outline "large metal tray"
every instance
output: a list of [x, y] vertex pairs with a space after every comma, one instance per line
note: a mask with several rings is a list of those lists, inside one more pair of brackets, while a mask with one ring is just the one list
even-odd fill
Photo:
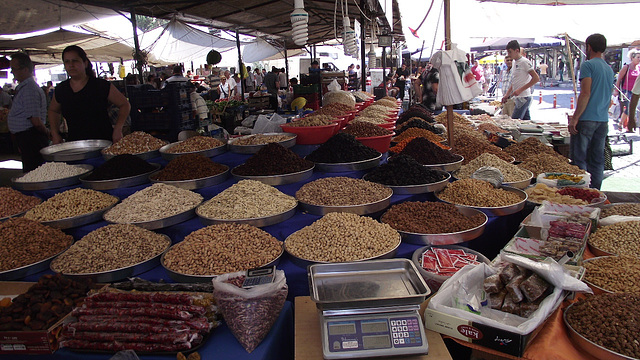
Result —
[[0, 272], [0, 281], [6, 281], [20, 279], [26, 277], [30, 275], [35, 274], [48, 269], [50, 264], [53, 259], [61, 254], [69, 248], [73, 243], [64, 250], [52, 256], [32, 264], [27, 265], [19, 268], [8, 270]]
[[[90, 273], [59, 273], [66, 277], [74, 279], [90, 279], [97, 283], [109, 283], [119, 281], [143, 273], [156, 267], [160, 264], [160, 258], [171, 246], [171, 239], [166, 235], [160, 234], [167, 239], [168, 243], [165, 249], [161, 253], [156, 255], [151, 258], [133, 265], [117, 269], [102, 272]], [[52, 268], [50, 267], [52, 271], [57, 272]]]
[[418, 305], [423, 303], [431, 292], [429, 288], [413, 263], [407, 259], [390, 259], [361, 262], [311, 265], [308, 269], [309, 282], [311, 299], [323, 310], [352, 308], [364, 308], [409, 305]]
[[566, 314], [576, 303], [571, 304], [564, 310], [563, 317], [564, 322], [568, 330], [568, 334], [571, 342], [581, 349], [595, 358], [602, 360], [638, 360], [638, 359], [617, 353], [593, 342], [589, 340], [576, 331], [568, 322]]
[[329, 206], [309, 204], [299, 200], [300, 208], [307, 213], [315, 215], [325, 215], [331, 212], [340, 212], [353, 213], [359, 215], [365, 215], [375, 213], [384, 210], [389, 206], [392, 195], [389, 196], [376, 202], [366, 204], [342, 206]]
[[[304, 268], [314, 264], [330, 264], [336, 262], [328, 262], [312, 260], [304, 258], [298, 257], [290, 253], [287, 249], [287, 238], [284, 242], [284, 249], [289, 256], [292, 263]], [[400, 234], [398, 236], [398, 241], [396, 246], [387, 252], [379, 255], [367, 258], [351, 261], [353, 262], [346, 262], [349, 263], [359, 262], [377, 259], [392, 259], [396, 256], [398, 249], [401, 244]]]
[[[130, 154], [136, 156], [144, 160], [147, 160], [161, 156], [159, 150], [152, 150], [154, 151], [149, 151], [140, 153]], [[109, 160], [118, 155], [113, 155], [104, 153], [104, 148], [102, 152], [102, 155], [104, 160]]]
[[41, 221], [42, 224], [50, 226], [56, 228], [61, 229], [65, 229], [72, 228], [84, 225], [93, 223], [101, 220], [104, 213], [114, 207], [117, 203], [116, 203], [103, 209], [88, 213], [72, 217], [57, 220], [49, 221]]
[[[598, 286], [594, 284], [586, 279], [587, 271], [588, 271], [585, 266], [585, 278], [583, 278], [583, 280], [593, 291], [595, 295], [606, 293], [614, 293], [614, 291], [608, 290]], [[585, 260], [583, 260], [583, 267], [585, 263], [591, 262], [597, 259], [599, 259], [607, 257], [618, 257], [616, 256], [600, 256], [592, 258]]]
[[[413, 185], [398, 186], [382, 184], [392, 189], [394, 194], [398, 195], [413, 194], [420, 194], [432, 192], [436, 192], [444, 189], [450, 181], [451, 177], [449, 173], [442, 170], [433, 170], [446, 174], [446, 179], [434, 183]], [[363, 180], [372, 181], [367, 179], [367, 175], [363, 176]]]
[[[10, 215], [0, 218], [0, 222], [2, 222], [12, 218], [19, 217], [23, 216], [24, 214], [30, 210], [31, 209], [28, 209], [21, 212], [14, 214]], [[40, 201], [37, 205], [41, 203], [42, 203], [42, 199], [40, 199]]]
[[[213, 278], [222, 274], [208, 275], [191, 275], [182, 273], [168, 269], [164, 264], [164, 259], [168, 250], [162, 254], [161, 260], [161, 264], [168, 274], [170, 278], [177, 282], [192, 283], [210, 283]], [[277, 266], [284, 252], [284, 247], [279, 255], [272, 261], [261, 266]]]
[[435, 193], [436, 198], [441, 201], [455, 205], [459, 207], [465, 207], [479, 210], [483, 212], [489, 216], [504, 216], [516, 213], [523, 209], [528, 198], [527, 194], [522, 190], [506, 186], [501, 187], [503, 190], [515, 193], [519, 195], [521, 199], [519, 202], [511, 205], [500, 207], [478, 207], [452, 203], [444, 200], [439, 197], [440, 192]]
[[374, 158], [360, 161], [344, 163], [315, 163], [315, 167], [317, 171], [328, 172], [346, 172], [364, 170], [376, 167], [378, 166], [382, 157], [382, 154], [378, 152], [378, 155]]
[[257, 227], [263, 227], [272, 225], [277, 224], [286, 220], [292, 217], [296, 213], [297, 201], [295, 206], [290, 209], [278, 214], [258, 218], [238, 219], [216, 219], [207, 217], [200, 214], [196, 208], [196, 214], [201, 222], [206, 226], [224, 223], [231, 223], [246, 224], [251, 225]]
[[454, 245], [440, 245], [434, 246], [429, 245], [422, 247], [415, 250], [412, 256], [412, 261], [427, 284], [433, 291], [438, 291], [443, 282], [450, 278], [452, 276], [446, 276], [440, 275], [426, 271], [422, 266], [422, 256], [429, 248], [452, 249], [458, 249], [463, 250], [468, 253], [473, 254], [477, 256], [477, 261], [488, 264], [492, 263], [488, 258], [479, 252], [462, 246]]
[[229, 174], [229, 170], [228, 166], [224, 165], [226, 170], [219, 174], [203, 178], [188, 180], [174, 181], [157, 180], [153, 178], [160, 172], [154, 172], [148, 176], [149, 180], [153, 183], [162, 183], [174, 186], [183, 189], [190, 190], [194, 190], [216, 185], [222, 183], [228, 178]]
[[161, 165], [156, 163], [150, 163], [155, 168], [148, 172], [141, 174], [133, 176], [123, 178], [106, 180], [86, 180], [85, 178], [91, 174], [84, 175], [80, 179], [84, 187], [96, 190], [110, 190], [114, 189], [130, 187], [140, 185], [149, 182], [149, 174], [160, 169]]
[[[268, 144], [252, 145], [236, 145], [237, 139], [255, 136], [255, 135], [249, 135], [237, 138], [230, 139], [228, 142], [229, 149], [231, 152], [243, 154], [253, 154], [257, 153], [261, 149]], [[281, 145], [286, 148], [289, 148], [295, 145], [297, 136], [296, 134], [288, 133], [264, 133], [263, 135], [289, 135], [290, 138], [286, 140], [277, 143]]]
[[299, 172], [287, 174], [266, 176], [246, 176], [234, 174], [237, 167], [231, 170], [231, 174], [238, 179], [246, 179], [259, 181], [265, 184], [273, 186], [289, 184], [294, 183], [305, 180], [311, 177], [315, 166], [306, 170]]
[[198, 154], [202, 155], [206, 157], [212, 157], [226, 152], [226, 144], [216, 147], [209, 149], [191, 152], [177, 153], [169, 153], [166, 151], [183, 141], [176, 142], [165, 145], [158, 150], [163, 159], [170, 161], [182, 155], [191, 154]]
[[482, 224], [473, 228], [457, 232], [450, 233], [432, 234], [415, 233], [398, 230], [404, 242], [419, 245], [452, 245], [473, 240], [482, 235], [485, 229], [488, 219], [487, 215], [481, 211], [471, 208], [457, 206], [459, 212], [468, 217], [480, 214], [484, 215], [484, 220]]
[[598, 246], [593, 245], [591, 241], [591, 237], [589, 237], [588, 241], [588, 245], [590, 250], [596, 257], [607, 256], [617, 256], [618, 254], [608, 252], [597, 247]]
[[82, 168], [85, 170], [84, 172], [70, 177], [54, 180], [38, 182], [18, 182], [16, 181], [18, 177], [11, 178], [12, 187], [19, 190], [30, 191], [35, 191], [59, 188], [74, 185], [80, 183], [79, 178], [83, 176], [92, 170], [94, 166], [86, 164], [81, 164], [79, 165], [73, 165]]
[[501, 185], [508, 186], [523, 190], [529, 186], [530, 185], [534, 175], [531, 171], [527, 170], [524, 171], [528, 172], [531, 176], [528, 179], [514, 182], [506, 182]]
[[431, 169], [438, 169], [443, 170], [448, 172], [452, 172], [458, 170], [462, 165], [463, 160], [464, 162], [464, 157], [456, 154], [461, 159], [450, 163], [439, 164], [435, 164], [431, 165], [423, 164], [424, 167]]
[[[139, 222], [134, 222], [129, 224], [138, 226], [148, 230], [154, 230], [163, 228], [171, 226], [185, 221], [190, 219], [195, 216], [195, 210], [200, 203], [190, 209], [180, 213], [174, 215], [159, 219], [149, 221]], [[111, 222], [105, 219], [106, 222], [113, 223]]]
[[112, 142], [107, 140], [95, 140], [83, 140], [67, 142], [46, 147], [40, 150], [40, 152], [44, 160], [49, 161], [59, 161], [64, 162], [81, 160], [98, 157], [101, 155], [101, 150], [113, 144]]

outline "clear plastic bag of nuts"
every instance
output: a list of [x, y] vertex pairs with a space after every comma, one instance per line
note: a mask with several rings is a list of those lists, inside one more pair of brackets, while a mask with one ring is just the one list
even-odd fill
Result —
[[251, 353], [261, 342], [265, 338], [281, 312], [288, 293], [288, 288], [284, 271], [276, 270], [273, 282], [248, 288], [241, 288], [246, 272], [244, 271], [220, 275], [213, 279], [214, 297], [228, 327], [247, 352]]

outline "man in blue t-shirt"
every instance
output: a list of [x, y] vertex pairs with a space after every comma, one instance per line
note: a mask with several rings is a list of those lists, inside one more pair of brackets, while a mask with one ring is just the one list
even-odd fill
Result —
[[580, 83], [581, 89], [574, 115], [569, 117], [569, 131], [571, 135], [571, 160], [579, 167], [591, 173], [591, 187], [600, 189], [603, 180], [604, 164], [604, 150], [608, 132], [608, 111], [614, 79], [614, 73], [610, 66], [601, 58], [606, 48], [606, 38], [600, 34], [592, 34], [586, 40], [586, 52], [588, 61], [584, 62], [580, 68]]

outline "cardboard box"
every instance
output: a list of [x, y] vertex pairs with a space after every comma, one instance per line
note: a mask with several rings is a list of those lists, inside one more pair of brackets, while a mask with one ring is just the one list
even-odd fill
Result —
[[433, 309], [427, 308], [424, 313], [424, 320], [426, 329], [427, 329], [465, 341], [518, 357], [522, 356], [527, 345], [537, 334], [547, 320], [546, 320], [532, 332], [526, 335], [522, 335], [478, 323], [441, 312]]
[[[0, 354], [22, 355], [25, 354], [50, 354], [58, 349], [58, 337], [64, 318], [45, 330], [35, 331], [0, 331]], [[0, 282], [0, 299], [7, 297], [14, 297], [26, 292], [35, 283], [31, 282]]]
[[[541, 255], [539, 256], [530, 254], [522, 253], [512, 250], [516, 241], [516, 238], [535, 239], [544, 241], [541, 237], [535, 236], [528, 232], [527, 227], [521, 226], [517, 233], [514, 236], [505, 246], [502, 251], [509, 253], [514, 254], [541, 261], [547, 257]], [[579, 249], [574, 252], [574, 256], [567, 261], [567, 264], [572, 265], [581, 265], [582, 263], [584, 252], [586, 248], [590, 230], [591, 223], [588, 223], [586, 231], [584, 237], [580, 240]], [[557, 261], [558, 259], [554, 259]]]

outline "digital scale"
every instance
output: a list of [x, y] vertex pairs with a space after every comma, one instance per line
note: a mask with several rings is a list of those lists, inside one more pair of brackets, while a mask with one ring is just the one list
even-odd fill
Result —
[[420, 306], [431, 292], [413, 263], [407, 259], [391, 259], [362, 262], [330, 264], [317, 264], [309, 267], [311, 297], [319, 309], [323, 353], [324, 359], [367, 358], [385, 356], [393, 356], [427, 354], [428, 348], [424, 327], [419, 312]]

